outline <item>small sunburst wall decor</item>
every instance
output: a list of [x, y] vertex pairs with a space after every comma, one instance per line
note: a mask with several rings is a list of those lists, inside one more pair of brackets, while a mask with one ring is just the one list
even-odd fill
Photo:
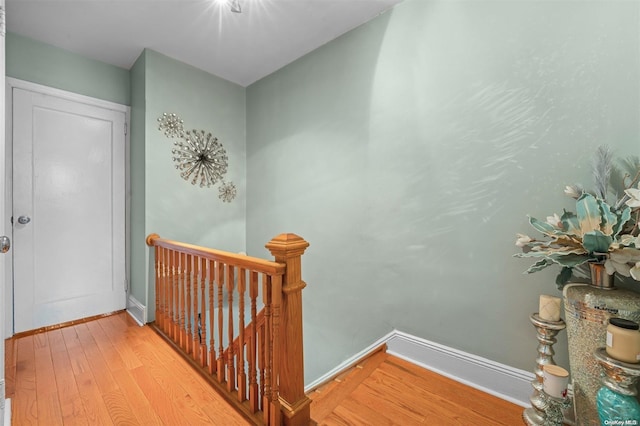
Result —
[[162, 113], [164, 114], [158, 118], [159, 125], [157, 129], [164, 133], [165, 136], [169, 138], [181, 137], [183, 132], [183, 120], [179, 118], [176, 114], [172, 113]]
[[224, 202], [230, 202], [235, 198], [236, 194], [236, 189], [235, 185], [231, 182], [227, 182], [222, 184], [219, 188], [219, 198]]
[[225, 182], [224, 177], [228, 169], [228, 157], [222, 144], [211, 133], [204, 130], [192, 130], [184, 131], [183, 120], [174, 113], [164, 113], [158, 120], [159, 124], [158, 128], [166, 137], [176, 139], [172, 151], [176, 169], [180, 170], [180, 175], [185, 181], [190, 181], [192, 185], [198, 184], [201, 188], [214, 186], [220, 181], [219, 193], [218, 197], [224, 202], [231, 202], [237, 194], [236, 186], [231, 182]]

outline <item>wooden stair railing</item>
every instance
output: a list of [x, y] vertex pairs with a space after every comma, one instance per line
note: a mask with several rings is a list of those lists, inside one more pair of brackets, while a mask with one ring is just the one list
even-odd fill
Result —
[[150, 234], [146, 240], [148, 246], [154, 247], [155, 283], [155, 320], [151, 326], [170, 343], [239, 411], [255, 423], [272, 426], [287, 425], [308, 425], [310, 421], [310, 401], [304, 393], [304, 381], [302, 331], [302, 290], [306, 285], [301, 278], [301, 257], [309, 244], [296, 234], [280, 234], [265, 245], [276, 259], [270, 261], [160, 238], [157, 234]]

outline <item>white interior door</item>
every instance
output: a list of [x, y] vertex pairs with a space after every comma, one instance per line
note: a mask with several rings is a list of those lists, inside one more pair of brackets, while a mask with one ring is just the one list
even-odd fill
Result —
[[13, 209], [14, 261], [14, 333], [30, 330], [123, 309], [126, 304], [125, 240], [125, 148], [126, 116], [124, 112], [13, 87]]
[[[0, 171], [0, 236], [4, 236], [10, 239], [11, 235], [11, 228], [6, 217], [7, 193], [7, 177], [5, 167], [7, 148], [5, 145], [5, 104], [2, 100], [4, 99], [5, 81], [5, 8], [5, 0], [0, 0], [0, 167], [3, 167]], [[2, 269], [0, 272], [0, 332], [4, 337], [5, 327], [5, 313], [3, 308], [6, 306], [5, 299], [7, 293], [5, 290], [7, 281], [8, 271], [7, 265], [10, 265], [11, 252], [7, 250], [4, 254], [0, 254], [0, 266]], [[4, 349], [3, 338], [0, 341], [0, 426], [10, 425], [10, 403], [5, 404], [5, 376]]]

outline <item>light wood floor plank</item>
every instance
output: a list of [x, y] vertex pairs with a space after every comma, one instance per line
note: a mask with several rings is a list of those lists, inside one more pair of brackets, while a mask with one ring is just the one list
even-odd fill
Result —
[[392, 421], [382, 416], [372, 409], [356, 402], [351, 398], [346, 398], [335, 410], [320, 423], [322, 425], [332, 425], [345, 424], [350, 426], [363, 425], [368, 425], [389, 426], [394, 425]]
[[211, 420], [215, 425], [222, 421], [225, 425], [232, 426], [243, 426], [251, 424], [241, 415], [232, 410], [228, 410], [228, 406], [226, 402], [214, 397], [216, 395], [211, 393], [211, 386], [203, 379], [198, 375], [188, 374], [191, 367], [181, 360], [178, 360], [169, 365], [170, 370], [185, 378], [181, 383], [201, 409]]
[[[63, 421], [66, 424], [80, 424], [84, 425], [88, 424], [86, 420], [86, 414], [73, 372], [68, 353], [63, 350], [57, 350], [51, 354], [52, 358], [59, 398]], [[58, 336], [63, 337], [59, 330], [54, 330], [50, 332], [56, 335], [56, 349], [59, 345]], [[65, 342], [61, 339], [63, 347]]]
[[172, 362], [176, 362], [172, 358], [168, 357], [163, 357], [161, 348], [167, 344], [164, 344], [154, 347], [150, 345], [142, 339], [137, 339], [132, 342], [131, 348], [133, 352], [143, 365], [147, 367], [160, 368]]
[[[463, 418], [470, 423], [476, 425], [494, 424], [490, 419], [478, 414], [464, 405], [450, 398], [445, 398], [437, 391], [429, 390], [418, 381], [414, 376], [402, 370], [394, 369], [390, 371], [384, 369], [389, 367], [387, 362], [380, 369], [372, 374], [367, 385], [374, 389], [404, 411], [410, 411], [414, 412], [425, 420], [434, 421], [439, 421], [454, 412], [458, 418]], [[448, 385], [454, 386], [453, 382]], [[440, 390], [445, 390], [443, 386]]]
[[147, 398], [147, 397], [138, 386], [128, 370], [122, 369], [113, 372], [114, 377], [120, 387], [127, 396], [128, 401], [140, 425], [146, 425], [150, 426], [159, 425], [163, 425], [162, 421], [155, 411], [154, 408]]
[[131, 408], [127, 400], [127, 398], [119, 389], [102, 395], [109, 412], [114, 424], [119, 426], [124, 425], [138, 425], [138, 421]]
[[429, 371], [396, 357], [390, 357], [386, 363], [380, 367], [382, 372], [396, 372], [403, 369], [406, 373], [405, 378], [421, 388], [429, 390], [431, 394], [436, 394], [444, 400], [454, 402], [456, 406], [472, 411], [482, 417], [492, 425], [504, 425], [508, 426], [521, 422], [522, 408], [509, 402], [477, 390], [448, 378]]
[[33, 342], [34, 348], [35, 350], [42, 349], [46, 348], [49, 352], [50, 351], [49, 347], [50, 348], [48, 336], [46, 334], [42, 333], [43, 334], [35, 334], [33, 337]]
[[[323, 419], [333, 412], [335, 408], [378, 368], [380, 364], [384, 362], [388, 355], [383, 351], [378, 351], [348, 371], [347, 374], [343, 374], [332, 381], [333, 386], [326, 389], [321, 389], [316, 392], [316, 395], [312, 401], [311, 409], [313, 410], [316, 421]], [[341, 386], [335, 386], [338, 382]]]
[[75, 327], [69, 327], [64, 329], [61, 329], [67, 350], [70, 359], [73, 372], [76, 376], [89, 371], [91, 369], [90, 365], [77, 334]]
[[[166, 391], [168, 395], [179, 410], [192, 413], [198, 417], [200, 421], [206, 423], [216, 419], [211, 419], [203, 412], [201, 404], [207, 405], [210, 401], [204, 400], [197, 401], [198, 393], [191, 387], [189, 382], [182, 380], [176, 381], [174, 372], [177, 367], [172, 365], [168, 368], [162, 367], [154, 367], [152, 366], [147, 369], [160, 386]], [[174, 382], [174, 386], [169, 385]]]
[[128, 335], [129, 331], [127, 326], [122, 321], [114, 322], [113, 317], [107, 317], [104, 321], [88, 323], [88, 326], [97, 328], [92, 332], [98, 333], [97, 327], [99, 327], [103, 330], [104, 336], [108, 339], [118, 352], [124, 362], [126, 368], [130, 370], [142, 366], [143, 364], [132, 349], [131, 345], [127, 343], [135, 339], [135, 338]]
[[15, 394], [15, 378], [16, 374], [17, 352], [17, 339], [5, 339], [5, 392], [6, 398], [13, 398]]
[[[49, 392], [49, 393], [37, 395], [38, 405], [38, 411], [37, 416], [39, 425], [46, 426], [59, 426], [63, 425], [63, 420], [58, 394]], [[15, 424], [21, 424], [20, 422]]]
[[36, 378], [36, 390], [38, 394], [53, 393], [57, 394], [56, 382], [51, 353], [46, 334], [35, 335], [34, 340], [39, 342], [36, 346], [34, 343], [34, 359]]
[[370, 408], [374, 408], [379, 412], [381, 416], [389, 420], [405, 425], [414, 425], [422, 423], [425, 419], [423, 415], [417, 412], [411, 407], [407, 407], [402, 404], [398, 404], [396, 398], [384, 394], [376, 387], [366, 381], [350, 395], [356, 401]]
[[60, 329], [60, 331], [63, 337], [67, 351], [69, 351], [75, 348], [81, 348], [81, 343], [78, 336], [76, 331], [76, 327], [71, 326]]
[[203, 419], [198, 416], [194, 420], [189, 413], [182, 413], [160, 386], [146, 370], [145, 367], [139, 367], [130, 371], [137, 384], [153, 406], [156, 407], [156, 412], [165, 424], [169, 425], [192, 424], [202, 424]]
[[[50, 350], [52, 354], [59, 352], [66, 352], [66, 345], [62, 333], [60, 329], [55, 329], [57, 330], [52, 330], [44, 333], [48, 339], [48, 343]], [[39, 336], [37, 334], [33, 336]]]
[[[117, 391], [119, 388], [111, 373], [110, 365], [105, 359], [99, 343], [100, 338], [98, 335], [98, 342], [94, 337], [87, 323], [75, 325], [75, 327], [85, 355], [90, 367], [97, 385], [101, 392], [105, 394], [112, 392]], [[111, 355], [110, 359], [118, 365], [116, 360], [118, 359], [113, 348], [107, 348], [106, 350]]]
[[91, 371], [85, 371], [76, 375], [76, 380], [86, 414], [87, 420], [90, 425], [114, 425], [114, 424], [104, 397], [97, 385]]
[[113, 342], [101, 326], [100, 321], [90, 322], [86, 324], [97, 344], [105, 359], [109, 361], [108, 366], [111, 371], [121, 368], [131, 369], [142, 365], [136, 357], [131, 358], [129, 349], [120, 348], [118, 342]]
[[37, 416], [38, 411], [37, 402], [34, 347], [33, 342], [33, 336], [27, 336], [18, 342], [16, 350], [17, 351], [16, 366], [16, 380], [14, 400], [12, 407], [12, 413], [14, 417], [14, 424], [27, 425], [38, 425]]
[[[328, 395], [321, 395], [326, 390], [322, 387], [310, 395], [313, 401], [311, 407], [311, 417], [321, 425], [400, 425], [404, 426], [444, 424], [472, 426], [511, 426], [521, 424], [522, 408], [387, 354], [382, 353], [383, 362], [378, 362], [372, 371], [354, 387], [349, 381], [357, 372], [344, 372], [344, 383], [329, 383]], [[336, 395], [343, 395], [336, 407], [333, 399]], [[346, 388], [348, 395], [344, 394]]]
[[38, 410], [37, 419], [49, 419], [51, 424], [62, 425], [62, 412], [58, 396], [58, 392], [52, 357], [48, 341], [48, 335], [44, 334], [34, 335], [34, 357], [36, 377], [36, 389], [38, 404]]

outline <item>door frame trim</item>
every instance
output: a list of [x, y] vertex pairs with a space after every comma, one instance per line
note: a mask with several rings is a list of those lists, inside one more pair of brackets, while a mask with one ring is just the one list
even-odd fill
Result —
[[[6, 107], [5, 120], [6, 153], [5, 160], [6, 193], [5, 212], [5, 229], [11, 229], [11, 237], [13, 241], [13, 227], [11, 223], [13, 208], [13, 98], [13, 89], [17, 88], [63, 99], [124, 113], [126, 122], [125, 147], [125, 271], [127, 285], [126, 294], [128, 299], [130, 283], [130, 204], [131, 196], [130, 173], [130, 120], [131, 110], [130, 106], [120, 104], [22, 80], [7, 76], [5, 86], [5, 103]], [[13, 250], [7, 255], [1, 257], [5, 273], [5, 298], [4, 339], [13, 336], [14, 330]]]

